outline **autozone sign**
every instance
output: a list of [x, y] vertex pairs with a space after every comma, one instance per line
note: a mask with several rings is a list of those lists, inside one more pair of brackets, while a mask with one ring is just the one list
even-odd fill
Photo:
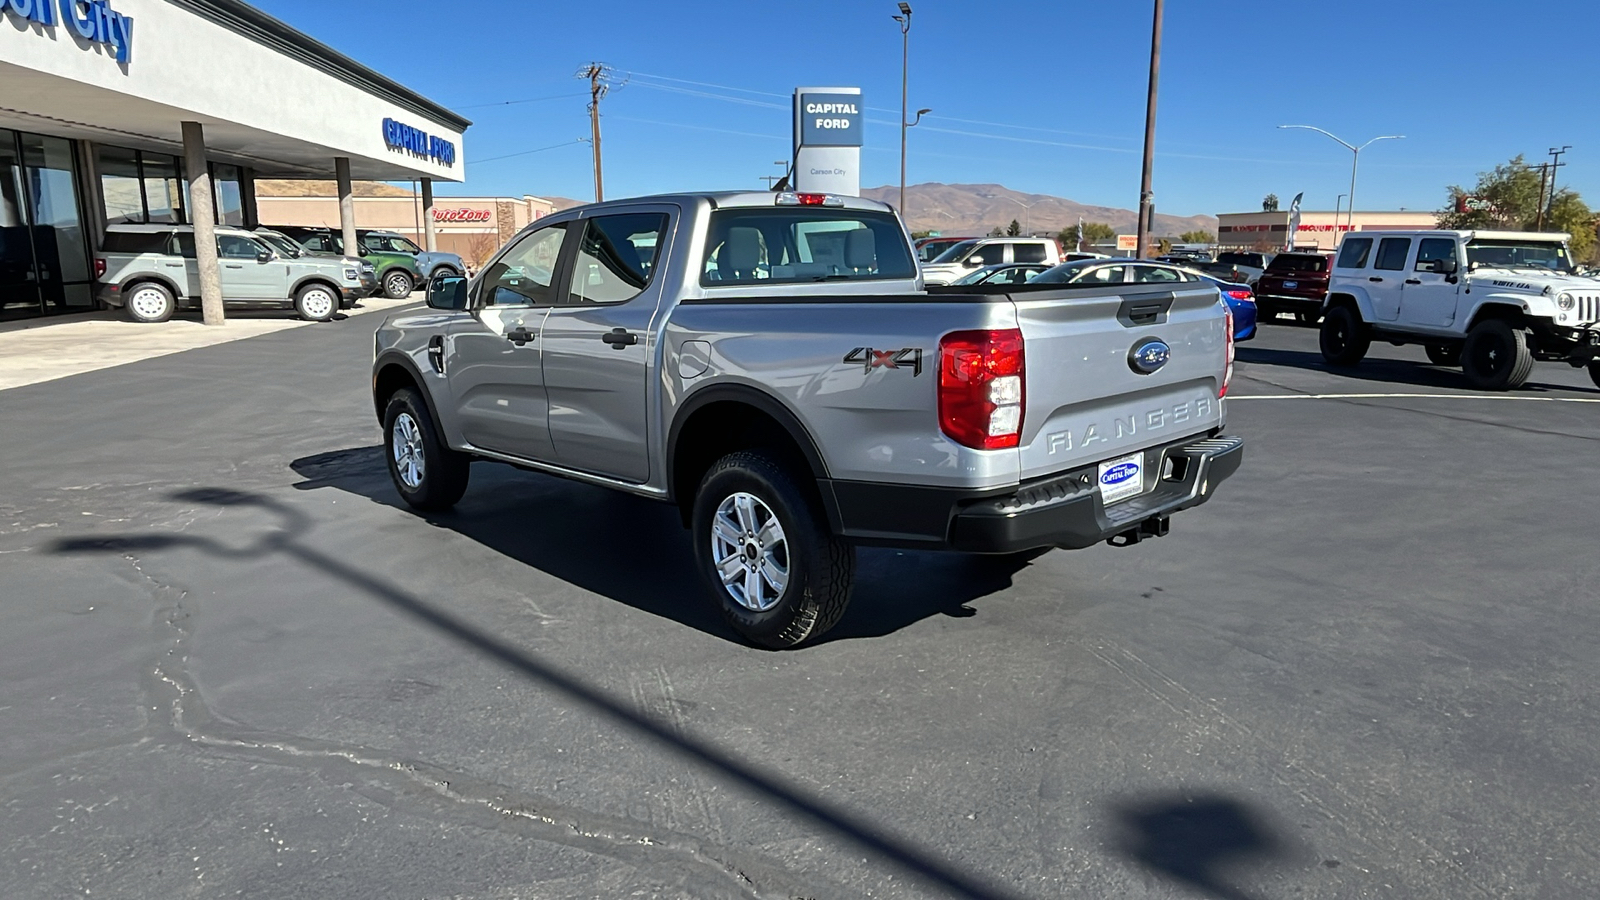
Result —
[[464, 208], [446, 209], [434, 208], [431, 212], [433, 219], [437, 222], [489, 222], [492, 215], [491, 210]]

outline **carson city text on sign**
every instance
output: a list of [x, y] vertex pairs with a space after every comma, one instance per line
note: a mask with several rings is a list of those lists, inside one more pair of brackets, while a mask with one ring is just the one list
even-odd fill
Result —
[[108, 47], [118, 63], [128, 63], [131, 56], [131, 35], [133, 28], [133, 19], [112, 9], [108, 0], [38, 0], [0, 0], [0, 10], [27, 21], [49, 28], [57, 27], [57, 9], [60, 19], [71, 25], [72, 29], [85, 40]]

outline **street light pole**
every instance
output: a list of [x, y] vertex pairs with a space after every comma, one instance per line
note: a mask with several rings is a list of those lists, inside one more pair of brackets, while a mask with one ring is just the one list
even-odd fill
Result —
[[1342, 193], [1337, 195], [1336, 202], [1334, 223], [1335, 233], [1334, 232], [1335, 243], [1337, 244], [1339, 237], [1339, 212], [1342, 206], [1342, 202], [1348, 196]]
[[1142, 170], [1137, 230], [1136, 228], [1138, 246], [1136, 256], [1144, 256], [1151, 225], [1153, 157], [1164, 0], [1154, 0], [1153, 23]]
[[[899, 210], [903, 217], [905, 213], [906, 149], [908, 124], [906, 120], [908, 112], [907, 90], [908, 84], [908, 63], [909, 35], [912, 11], [909, 4], [903, 0], [897, 4], [901, 14], [892, 16], [900, 24], [903, 40], [902, 69], [902, 107], [900, 115], [900, 165]], [[918, 120], [922, 116], [919, 111]]]
[[1318, 132], [1344, 146], [1353, 152], [1351, 185], [1349, 195], [1349, 205], [1347, 211], [1347, 231], [1353, 231], [1353, 214], [1359, 152], [1377, 141], [1386, 140], [1404, 139], [1405, 135], [1378, 136], [1359, 146], [1351, 144], [1325, 130], [1315, 126], [1303, 125], [1278, 125], [1279, 129], [1304, 129]]
[[1024, 224], [1023, 226], [1024, 236], [1028, 236], [1031, 231], [1029, 224], [1030, 213], [1032, 204], [1028, 204], [1011, 197], [1004, 198], [1024, 208]]

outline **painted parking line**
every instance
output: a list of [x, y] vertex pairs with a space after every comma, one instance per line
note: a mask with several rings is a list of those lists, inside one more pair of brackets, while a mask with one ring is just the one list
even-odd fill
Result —
[[1498, 394], [1454, 394], [1400, 393], [1352, 393], [1237, 395], [1230, 393], [1227, 401], [1260, 400], [1338, 400], [1361, 399], [1457, 399], [1600, 404], [1600, 398], [1553, 397]]

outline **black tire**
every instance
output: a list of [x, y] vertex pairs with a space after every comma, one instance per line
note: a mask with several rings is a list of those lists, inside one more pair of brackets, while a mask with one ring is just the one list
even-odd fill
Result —
[[168, 321], [176, 310], [176, 299], [172, 291], [159, 282], [148, 281], [131, 285], [125, 290], [123, 299], [125, 312], [130, 320], [141, 323], [156, 323]]
[[1462, 344], [1427, 344], [1424, 349], [1430, 362], [1438, 366], [1453, 368], [1461, 364]]
[[1591, 361], [1587, 367], [1590, 378], [1597, 388], [1600, 388], [1600, 360], [1595, 361]]
[[1471, 329], [1462, 348], [1460, 363], [1468, 380], [1478, 390], [1502, 391], [1515, 389], [1523, 385], [1531, 374], [1534, 361], [1526, 330], [1501, 319], [1489, 319], [1479, 323]]
[[[415, 389], [403, 388], [392, 394], [386, 405], [384, 420], [384, 447], [388, 468], [397, 491], [409, 506], [421, 511], [436, 511], [450, 508], [460, 500], [468, 486], [470, 471], [470, 457], [448, 448], [442, 440], [426, 404]], [[403, 436], [408, 433], [407, 420], [415, 431], [414, 440], [407, 441]], [[397, 456], [396, 443], [405, 443], [407, 452]], [[410, 455], [420, 449], [420, 460]], [[411, 461], [418, 463], [415, 469], [410, 468]]]
[[447, 265], [442, 265], [435, 268], [430, 274], [429, 279], [442, 276], [447, 277], [458, 277], [461, 273], [457, 271], [454, 267]]
[[[838, 623], [849, 602], [855, 566], [854, 547], [831, 533], [819, 503], [802, 486], [804, 482], [788, 467], [760, 451], [740, 451], [725, 456], [708, 470], [692, 503], [693, 552], [704, 584], [734, 630], [753, 644], [772, 649], [789, 648], [818, 637]], [[771, 552], [771, 561], [783, 563], [783, 585], [769, 602], [764, 595], [775, 588], [761, 566]], [[733, 543], [735, 537], [746, 549], [722, 554], [723, 565], [735, 563], [727, 585], [719, 571], [718, 547]], [[777, 542], [769, 552], [761, 547], [769, 519], [777, 520]], [[748, 523], [736, 510], [740, 494], [753, 499]], [[757, 596], [750, 606], [741, 601], [753, 579]], [[713, 535], [720, 520], [725, 529]]]
[[1366, 326], [1349, 306], [1337, 306], [1328, 311], [1322, 321], [1319, 339], [1320, 349], [1325, 359], [1331, 366], [1353, 367], [1363, 359], [1370, 346], [1370, 335]]
[[410, 274], [402, 270], [396, 269], [385, 273], [381, 282], [383, 295], [387, 298], [396, 300], [408, 297], [414, 289], [415, 283]]
[[310, 283], [300, 288], [296, 293], [294, 300], [294, 309], [301, 318], [311, 321], [324, 322], [331, 320], [340, 309], [342, 299], [341, 292], [322, 283]]

